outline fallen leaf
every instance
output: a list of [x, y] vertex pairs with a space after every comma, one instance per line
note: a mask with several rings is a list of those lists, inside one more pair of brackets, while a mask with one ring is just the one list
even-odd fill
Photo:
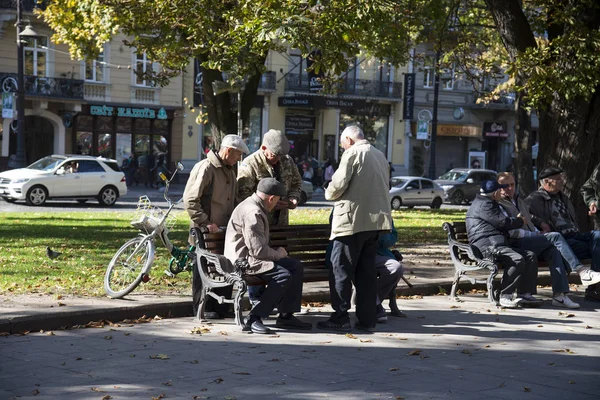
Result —
[[94, 387], [92, 387], [91, 390], [95, 392], [101, 393], [105, 392], [104, 391], [98, 388]]
[[52, 331], [50, 331], [46, 333], [46, 335], [51, 336], [55, 336], [54, 332]]
[[126, 332], [124, 332], [125, 337], [126, 336], [128, 336], [132, 333]]
[[233, 374], [244, 375], [251, 375], [250, 373], [246, 372], [233, 372]]
[[460, 308], [460, 306], [453, 305], [449, 307], [451, 308], [449, 309], [456, 309]]
[[503, 381], [499, 386], [499, 388], [502, 388], [506, 386], [505, 383], [505, 381]]
[[310, 349], [305, 349], [307, 350], [302, 350], [302, 352], [316, 352], [316, 350]]
[[461, 353], [464, 354], [470, 355], [472, 354], [470, 350], [466, 349], [461, 350]]
[[484, 348], [489, 348], [492, 346], [488, 345], [485, 345]]
[[538, 325], [536, 326], [540, 328], [544, 326], [542, 324], [538, 324], [540, 325]]
[[108, 335], [104, 336], [104, 339], [107, 340], [111, 340], [112, 338], [112, 336], [111, 335]]
[[229, 335], [228, 334], [228, 333], [224, 331], [220, 331], [219, 334], [225, 336]]
[[102, 400], [108, 400], [112, 399], [112, 396], [108, 395], [104, 395], [106, 396], [102, 397]]
[[524, 386], [524, 391], [527, 392], [531, 392], [531, 388], [530, 388], [526, 386]]
[[394, 371], [398, 371], [399, 369], [399, 367], [391, 367], [393, 368], [389, 368], [390, 373], [391, 372]]
[[360, 342], [365, 343], [371, 343], [374, 341], [371, 339], [360, 339]]
[[592, 327], [588, 325], [587, 326], [586, 324], [585, 329], [592, 329]]
[[411, 350], [411, 351], [406, 354], [410, 356], [420, 355], [422, 351], [423, 350], [417, 349], [413, 350]]
[[396, 396], [395, 399], [398, 400], [403, 400], [406, 398], [401, 396]]
[[571, 384], [575, 384], [575, 381], [573, 380], [569, 380], [568, 383]]
[[199, 363], [198, 360], [193, 360], [189, 362], [192, 364], [198, 364]]
[[213, 382], [219, 384], [223, 382], [225, 380], [223, 379], [219, 377], [220, 378], [216, 378]]
[[168, 355], [164, 354], [157, 354], [155, 355], [150, 355], [149, 358], [153, 359], [157, 359], [164, 360], [169, 359]]
[[162, 383], [162, 385], [168, 386], [172, 386], [172, 381], [170, 380], [167, 381]]
[[399, 337], [398, 340], [403, 340], [401, 341], [408, 340], [410, 339], [403, 337]]
[[58, 306], [61, 307], [66, 306], [66, 304], [61, 302], [58, 302]]
[[154, 396], [150, 398], [153, 400], [159, 400], [163, 399], [166, 395], [163, 393], [161, 393], [161, 394], [155, 397]]
[[36, 396], [41, 392], [37, 389], [34, 390], [30, 393], [34, 396]]
[[281, 361], [277, 358], [274, 358], [268, 361], [275, 362]]
[[212, 332], [209, 329], [205, 327], [194, 327], [191, 331], [192, 334], [203, 334]]
[[353, 339], [357, 339], [357, 337], [350, 333], [346, 333], [345, 336], [348, 338]]

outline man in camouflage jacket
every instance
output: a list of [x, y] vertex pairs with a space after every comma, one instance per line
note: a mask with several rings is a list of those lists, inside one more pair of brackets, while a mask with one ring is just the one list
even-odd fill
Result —
[[284, 226], [289, 224], [289, 209], [295, 209], [300, 198], [302, 179], [293, 160], [288, 154], [290, 146], [288, 140], [281, 131], [271, 129], [264, 134], [261, 148], [243, 160], [238, 172], [238, 203], [251, 196], [256, 190], [259, 181], [264, 178], [272, 177], [285, 185], [287, 192], [287, 201], [280, 201], [268, 215], [270, 225]]
[[589, 209], [589, 215], [594, 217], [595, 230], [600, 230], [600, 214], [598, 211], [600, 204], [600, 162], [596, 167], [587, 181], [585, 182], [580, 191], [583, 197], [585, 203]]

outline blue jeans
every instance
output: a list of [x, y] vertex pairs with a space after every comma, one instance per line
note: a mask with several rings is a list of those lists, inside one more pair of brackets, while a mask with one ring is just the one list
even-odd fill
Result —
[[592, 259], [591, 269], [600, 272], [600, 230], [594, 230], [592, 231], [583, 233], [579, 232], [565, 235], [565, 238], [575, 254], [580, 259]]

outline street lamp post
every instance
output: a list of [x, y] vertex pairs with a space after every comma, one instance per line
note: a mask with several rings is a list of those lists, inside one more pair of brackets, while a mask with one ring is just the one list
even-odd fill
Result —
[[38, 36], [29, 24], [23, 30], [24, 22], [22, 19], [22, 0], [17, 0], [17, 19], [16, 23], [17, 55], [17, 107], [17, 149], [11, 163], [13, 168], [21, 168], [26, 166], [25, 139], [24, 125], [25, 121], [25, 107], [24, 62], [23, 46], [22, 37], [34, 37]]
[[434, 78], [434, 88], [433, 109], [433, 113], [431, 123], [430, 150], [430, 157], [428, 174], [429, 178], [433, 180], [437, 178], [436, 169], [436, 152], [437, 130], [438, 123], [439, 89], [440, 80], [439, 69], [440, 51], [437, 50], [434, 68], [435, 73]]

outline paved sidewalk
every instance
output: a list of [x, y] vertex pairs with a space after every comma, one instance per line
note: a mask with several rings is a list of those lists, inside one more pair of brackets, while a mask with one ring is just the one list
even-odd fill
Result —
[[[243, 334], [230, 319], [214, 324], [202, 324], [190, 317], [158, 320], [141, 324], [121, 323], [94, 329], [77, 329], [0, 337], [0, 398], [5, 399], [253, 399], [447, 399], [474, 400], [525, 399], [529, 400], [566, 399], [588, 400], [597, 399], [600, 382], [600, 314], [590, 307], [567, 313], [548, 306], [540, 309], [500, 310], [490, 306], [482, 296], [468, 296], [467, 302], [452, 304], [442, 295], [400, 301], [408, 318], [390, 318], [389, 323], [378, 325], [379, 332], [369, 335], [355, 331], [348, 335], [326, 332], [315, 329], [309, 332], [278, 332], [273, 335]], [[313, 323], [326, 318], [330, 308], [309, 308], [302, 318]]]

